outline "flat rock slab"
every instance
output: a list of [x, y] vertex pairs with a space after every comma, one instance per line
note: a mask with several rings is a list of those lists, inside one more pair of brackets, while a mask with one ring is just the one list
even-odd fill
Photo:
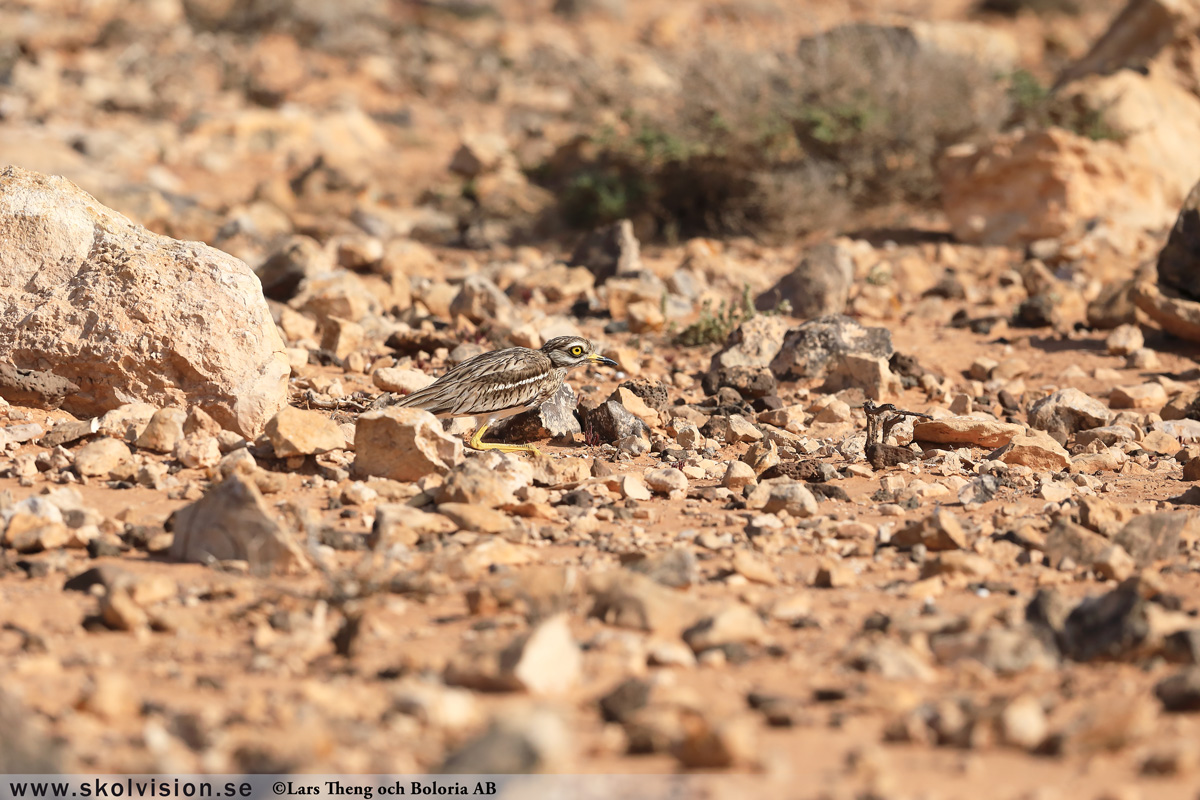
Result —
[[198, 405], [224, 426], [247, 436], [257, 436], [287, 399], [288, 361], [256, 276], [242, 261], [201, 243], [182, 242], [150, 232], [104, 206], [69, 181], [8, 166], [0, 174], [0, 359], [24, 369], [50, 373], [78, 387], [63, 394], [62, 407], [78, 417], [95, 416], [135, 399], [162, 406]]
[[969, 417], [950, 417], [936, 420], [922, 421], [915, 424], [913, 437], [917, 441], [938, 444], [961, 445], [995, 448], [1006, 445], [1016, 436], [1023, 434], [1025, 430], [1024, 426], [993, 420]]
[[1200, 342], [1200, 302], [1167, 296], [1158, 287], [1146, 282], [1140, 282], [1133, 287], [1131, 295], [1135, 304], [1166, 331], [1175, 336], [1191, 341]]

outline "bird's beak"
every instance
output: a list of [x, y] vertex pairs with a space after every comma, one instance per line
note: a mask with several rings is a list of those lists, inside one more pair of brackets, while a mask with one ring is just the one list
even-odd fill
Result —
[[609, 358], [594, 353], [587, 356], [588, 360], [596, 364], [619, 368], [619, 364], [615, 361]]

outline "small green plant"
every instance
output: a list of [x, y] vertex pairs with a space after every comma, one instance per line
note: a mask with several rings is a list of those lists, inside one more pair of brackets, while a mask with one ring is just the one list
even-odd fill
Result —
[[1009, 77], [1009, 95], [1013, 109], [1008, 127], [1019, 126], [1035, 129], [1058, 127], [1095, 141], [1121, 141], [1126, 137], [1122, 132], [1109, 125], [1106, 119], [1107, 107], [1096, 108], [1087, 105], [1082, 97], [1076, 96], [1061, 97], [1042, 84], [1035, 76], [1025, 70], [1018, 70]]
[[675, 337], [675, 342], [682, 346], [691, 347], [724, 343], [732, 332], [741, 324], [761, 314], [768, 316], [791, 313], [791, 307], [789, 301], [781, 300], [772, 308], [762, 311], [757, 310], [752, 299], [750, 286], [745, 284], [740, 300], [734, 303], [721, 302], [714, 312], [710, 300], [705, 300], [702, 304], [699, 318]]

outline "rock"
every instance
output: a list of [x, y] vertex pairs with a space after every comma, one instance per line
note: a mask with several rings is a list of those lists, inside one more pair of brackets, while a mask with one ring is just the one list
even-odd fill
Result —
[[509, 710], [494, 721], [485, 732], [450, 753], [443, 762], [434, 769], [436, 773], [448, 775], [460, 774], [473, 775], [522, 774], [562, 771], [572, 748], [572, 730], [559, 714], [549, 708], [534, 707], [523, 710]]
[[1156, 620], [1163, 613], [1161, 608], [1145, 598], [1146, 588], [1137, 577], [1123, 582], [1115, 589], [1101, 596], [1085, 599], [1069, 613], [1058, 637], [1060, 648], [1064, 655], [1074, 660], [1084, 662], [1097, 659], [1121, 660], [1136, 656], [1161, 644], [1160, 638], [1166, 632]]
[[729, 444], [744, 442], [757, 442], [764, 438], [763, 433], [741, 414], [726, 415], [713, 415], [705, 426], [704, 432], [713, 438]]
[[351, 362], [347, 361], [350, 355], [363, 349], [366, 337], [365, 329], [358, 322], [331, 315], [322, 320], [322, 330], [320, 344], [321, 349], [331, 354], [341, 364], [348, 366]]
[[411, 408], [390, 408], [362, 414], [356, 424], [354, 448], [355, 452], [354, 469], [359, 476], [376, 476], [402, 481], [415, 481], [431, 473], [445, 474], [464, 460], [463, 445], [460, 440], [445, 433], [439, 421], [427, 411]]
[[632, 223], [626, 219], [596, 230], [589, 234], [576, 246], [569, 265], [586, 267], [593, 274], [597, 285], [619, 274], [637, 272], [642, 268], [639, 243], [634, 235]]
[[1145, 164], [1125, 153], [1119, 144], [1109, 141], [1094, 141], [1059, 128], [1022, 130], [996, 135], [988, 143], [952, 145], [942, 156], [939, 166], [942, 202], [955, 238], [963, 243], [1019, 247], [1044, 239], [1056, 239], [1082, 232], [1090, 219], [1098, 218], [1125, 230], [1156, 229], [1167, 214], [1159, 178]]
[[716, 614], [705, 618], [683, 632], [683, 640], [698, 654], [712, 648], [733, 644], [759, 644], [766, 636], [766, 628], [759, 614], [748, 606], [738, 603], [728, 606]]
[[635, 475], [624, 475], [619, 477], [617, 484], [617, 489], [624, 498], [639, 501], [651, 500], [652, 494], [642, 477]]
[[1113, 541], [1124, 548], [1139, 566], [1145, 566], [1153, 562], [1175, 557], [1180, 551], [1180, 543], [1189, 527], [1193, 527], [1193, 516], [1187, 512], [1156, 512], [1137, 516], [1123, 526], [1113, 537]]
[[467, 277], [463, 282], [449, 309], [451, 317], [461, 316], [476, 324], [487, 322], [509, 326], [515, 322], [515, 309], [510, 299], [493, 281], [481, 275], [474, 274]]
[[136, 445], [139, 449], [144, 449], [160, 453], [172, 453], [178, 443], [184, 436], [183, 424], [188, 416], [184, 410], [176, 408], [167, 408], [156, 411], [137, 438]]
[[740, 461], [730, 461], [727, 466], [721, 485], [736, 492], [740, 492], [745, 487], [756, 482], [757, 478], [755, 471], [750, 465]]
[[807, 319], [844, 313], [854, 277], [853, 257], [848, 248], [836, 242], [827, 242], [815, 246], [806, 251], [798, 267], [783, 277], [772, 288], [756, 297], [755, 306], [759, 311], [772, 311], [785, 301], [790, 305], [790, 314], [798, 318]]
[[1008, 745], [1031, 751], [1039, 747], [1046, 738], [1049, 732], [1048, 722], [1042, 704], [1032, 695], [1019, 695], [1005, 705], [999, 719], [999, 732], [1002, 740]]
[[1088, 303], [1086, 314], [1087, 322], [1090, 327], [1106, 331], [1124, 325], [1137, 323], [1137, 310], [1132, 297], [1132, 290], [1135, 280], [1105, 283], [1098, 296]]
[[703, 387], [706, 394], [715, 395], [721, 387], [729, 387], [734, 389], [745, 399], [754, 399], [776, 395], [778, 385], [774, 376], [767, 367], [733, 366], [735, 367], [721, 367], [704, 375]]
[[910, 549], [918, 545], [922, 545], [931, 552], [965, 549], [967, 545], [967, 538], [961, 522], [954, 514], [945, 510], [938, 510], [924, 519], [911, 523], [893, 534], [890, 541], [893, 546], [902, 549]]
[[559, 614], [537, 625], [528, 635], [515, 642], [501, 656], [502, 679], [508, 678], [515, 687], [537, 696], [560, 695], [572, 689], [579, 683], [582, 671], [582, 655], [571, 634], [566, 615]]
[[1180, 338], [1194, 342], [1200, 341], [1200, 302], [1169, 296], [1152, 284], [1145, 282], [1138, 282], [1134, 287], [1131, 293], [1135, 304], [1167, 332]]
[[746, 499], [746, 507], [750, 509], [761, 510], [765, 513], [772, 514], [785, 511], [792, 516], [802, 518], [815, 516], [817, 512], [817, 502], [811, 491], [803, 484], [785, 477], [761, 481]]
[[131, 451], [122, 441], [108, 437], [102, 437], [82, 446], [75, 454], [75, 468], [81, 475], [89, 477], [108, 477], [115, 474], [119, 476], [124, 474], [124, 469], [131, 459]]
[[1105, 345], [1109, 354], [1124, 356], [1135, 352], [1144, 347], [1145, 339], [1139, 326], [1132, 324], [1124, 324], [1114, 329], [1106, 338]]
[[650, 489], [657, 493], [672, 496], [678, 496], [686, 492], [689, 484], [687, 477], [680, 469], [670, 468], [650, 469], [645, 474], [645, 480]]
[[581, 426], [584, 436], [591, 442], [593, 436], [597, 442], [613, 443], [629, 437], [641, 437], [645, 429], [645, 425], [616, 400], [609, 400], [594, 407], [580, 406]]
[[1102, 559], [1112, 542], [1088, 529], [1064, 519], [1060, 519], [1055, 522], [1046, 538], [1043, 548], [1050, 565], [1057, 568], [1063, 563], [1072, 564], [1082, 567], [1088, 567]]
[[774, 467], [781, 463], [777, 444], [773, 441], [764, 440], [751, 445], [740, 460], [753, 470], [756, 476], [761, 476]]
[[1168, 397], [1162, 385], [1157, 383], [1147, 383], [1135, 386], [1115, 387], [1109, 395], [1109, 404], [1114, 409], [1159, 409], [1167, 403]]
[[1176, 713], [1187, 713], [1200, 711], [1200, 667], [1191, 666], [1161, 680], [1154, 686], [1154, 694], [1161, 703], [1165, 711]]
[[885, 328], [867, 328], [847, 316], [828, 316], [808, 321], [788, 331], [780, 349], [770, 362], [771, 371], [781, 380], [791, 380], [822, 377], [831, 365], [841, 358], [852, 356], [867, 358], [889, 359], [894, 351], [890, 332]]
[[850, 353], [833, 356], [827, 366], [827, 379], [820, 391], [834, 393], [848, 389], [860, 389], [870, 400], [883, 401], [902, 390], [900, 377], [892, 373], [887, 358], [875, 357]]
[[1157, 272], [1159, 287], [1180, 293], [1185, 300], [1200, 301], [1200, 280], [1197, 276], [1197, 265], [1200, 261], [1200, 183], [1197, 183], [1186, 197], [1165, 245], [1158, 255]]
[[1091, 568], [1099, 578], [1120, 582], [1134, 574], [1137, 565], [1133, 558], [1120, 545], [1112, 545], [1103, 550], [1092, 563]]
[[[1191, 131], [1200, 126], [1200, 102], [1195, 95], [1196, 75], [1194, 66], [1182, 67], [1182, 76], [1174, 59], [1186, 59], [1185, 52], [1198, 25], [1194, 20], [1189, 27], [1182, 26], [1174, 42], [1163, 37], [1165, 32], [1139, 31], [1144, 36], [1129, 69], [1110, 67], [1102, 74], [1090, 75], [1058, 89], [1055, 94], [1064, 102], [1093, 117], [1097, 127], [1108, 131], [1130, 158], [1148, 168], [1157, 177], [1163, 206], [1154, 229], [1162, 229], [1175, 221], [1181, 205], [1187, 209], [1187, 198], [1200, 172], [1200, 155], [1188, 146]], [[1196, 9], [1192, 3], [1162, 3], [1157, 0], [1135, 0], [1128, 7], [1138, 7], [1161, 20], [1169, 16], [1176, 17], [1183, 8], [1195, 21]], [[1113, 23], [1113, 27], [1126, 25], [1123, 12]], [[1145, 63], [1150, 56], [1155, 56], [1153, 64]]]
[[654, 332], [662, 330], [666, 324], [666, 318], [663, 313], [661, 303], [645, 300], [630, 303], [626, 308], [626, 316], [630, 331], [637, 334]]
[[498, 422], [487, 431], [488, 439], [521, 443], [543, 439], [569, 439], [582, 431], [579, 419], [575, 416], [576, 398], [570, 384], [564, 384], [552, 397], [535, 409], [511, 416]]
[[1152, 430], [1145, 435], [1139, 444], [1141, 449], [1158, 455], [1172, 457], [1183, 448], [1181, 443], [1171, 435], [1159, 430]]
[[991, 453], [988, 458], [992, 460], [999, 460], [1011, 465], [1019, 465], [1028, 467], [1037, 471], [1056, 471], [1067, 468], [1069, 461], [1069, 455], [1050, 435], [1042, 431], [1030, 429], [1027, 434], [1014, 436], [1008, 444]]
[[161, 406], [199, 405], [226, 427], [255, 437], [287, 399], [288, 360], [255, 276], [242, 262], [203, 244], [178, 242], [149, 232], [103, 206], [65, 179], [44, 176], [9, 166], [0, 171], [0, 260], [6, 264], [5, 288], [0, 288], [0, 318], [6, 321], [0, 341], [0, 361], [48, 365], [53, 373], [80, 387], [64, 398], [63, 407], [78, 417], [95, 416], [135, 398]]
[[1096, 440], [1107, 447], [1135, 440], [1135, 434], [1131, 429], [1123, 425], [1113, 425], [1100, 427], [1078, 432], [1075, 436], [1076, 443], [1085, 446]]
[[325, 453], [346, 448], [346, 441], [338, 424], [320, 412], [288, 406], [279, 411], [267, 424], [265, 434], [272, 446], [278, 459]]
[[650, 556], [638, 554], [630, 558], [622, 557], [622, 565], [635, 572], [645, 575], [663, 586], [679, 589], [686, 588], [699, 582], [700, 577], [697, 558], [691, 550], [680, 548], [672, 548]]
[[682, 717], [683, 732], [681, 740], [672, 750], [680, 765], [686, 769], [699, 770], [720, 770], [734, 767], [753, 768], [761, 763], [761, 746], [759, 742], [759, 725], [753, 717], [742, 715], [715, 724], [701, 713], [689, 713]]
[[175, 561], [205, 563], [216, 561], [239, 560], [248, 562], [252, 571], [258, 574], [295, 570], [307, 571], [310, 563], [299, 547], [282, 529], [271, 513], [258, 489], [241, 475], [234, 474], [208, 492], [199, 500], [175, 512], [172, 517], [174, 538], [168, 555]]
[[393, 545], [414, 546], [423, 540], [454, 532], [458, 527], [454, 521], [441, 514], [432, 513], [403, 504], [380, 504], [376, 507], [374, 524], [366, 539], [367, 546], [372, 549]]
[[590, 614], [610, 625], [647, 631], [665, 636], [675, 636], [698, 621], [705, 613], [703, 607], [679, 592], [659, 584], [647, 576], [637, 574], [629, 570], [613, 570], [588, 576], [587, 590], [593, 601]]
[[740, 324], [730, 335], [723, 348], [712, 356], [709, 372], [720, 375], [720, 371], [735, 368], [760, 368], [770, 366], [773, 360], [779, 355], [790, 325], [785, 317], [772, 315], [758, 315]]
[[14, 405], [47, 409], [56, 409], [60, 407], [67, 396], [79, 390], [79, 385], [50, 371], [26, 369], [21, 369], [9, 364], [0, 364], [0, 397]]
[[494, 534], [503, 533], [513, 528], [515, 521], [502, 511], [482, 506], [458, 502], [447, 502], [438, 505], [438, 512], [450, 520], [460, 530], [472, 531], [485, 534]]
[[989, 559], [983, 556], [959, 550], [950, 550], [936, 555], [926, 560], [922, 566], [921, 578], [925, 579], [941, 575], [961, 575], [974, 579], [984, 579], [989, 577], [996, 571], [996, 565]]
[[1068, 437], [1080, 431], [1097, 428], [1108, 424], [1112, 417], [1111, 411], [1101, 402], [1074, 388], [1067, 388], [1055, 392], [1035, 402], [1029, 409], [1029, 423], [1034, 428], [1048, 432], [1060, 443], [1065, 442]]
[[1008, 444], [1013, 437], [1024, 433], [1024, 427], [1017, 424], [1000, 422], [995, 420], [970, 417], [947, 417], [935, 420], [922, 420], [915, 423], [913, 429], [913, 437], [916, 441], [959, 446], [969, 446], [995, 448]]
[[185, 437], [177, 443], [174, 453], [175, 458], [187, 468], [208, 468], [216, 466], [221, 461], [221, 451], [219, 440], [213, 436], [200, 433], [196, 433]]
[[779, 581], [771, 564], [767, 559], [750, 550], [736, 550], [732, 560], [731, 567], [734, 572], [753, 582], [770, 586], [778, 585]]
[[527, 462], [510, 457], [498, 458], [488, 453], [486, 456], [468, 459], [446, 474], [445, 480], [433, 495], [439, 504], [460, 503], [489, 508], [494, 508], [513, 503], [518, 490], [531, 485], [533, 480], [533, 467]]
[[51, 739], [40, 720], [40, 716], [31, 711], [11, 691], [2, 691], [0, 695], [0, 770], [7, 774], [21, 774], [55, 773], [63, 769], [63, 747]]
[[815, 573], [812, 584], [816, 588], [829, 589], [853, 587], [858, 585], [859, 579], [857, 574], [851, 565], [843, 562], [822, 564]]
[[306, 280], [320, 273], [330, 271], [333, 267], [332, 260], [317, 241], [308, 236], [292, 236], [266, 258], [255, 271], [261, 282], [264, 295], [270, 299], [285, 302], [295, 297]]
[[372, 374], [372, 380], [375, 386], [383, 391], [398, 393], [406, 395], [424, 388], [432, 384], [436, 379], [418, 370], [388, 367], [375, 370]]
[[149, 421], [158, 409], [147, 403], [129, 403], [107, 412], [99, 418], [94, 432], [98, 433], [103, 436], [109, 436], [133, 443], [142, 430], [148, 425]]

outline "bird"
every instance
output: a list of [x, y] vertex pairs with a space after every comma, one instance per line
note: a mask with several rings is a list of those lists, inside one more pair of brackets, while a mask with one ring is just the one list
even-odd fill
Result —
[[466, 443], [469, 448], [482, 451], [523, 452], [541, 455], [534, 444], [483, 443], [482, 438], [489, 427], [499, 420], [538, 407], [559, 391], [571, 370], [589, 363], [619, 368], [616, 361], [598, 354], [592, 341], [578, 336], [559, 336], [549, 340], [539, 349], [515, 347], [487, 352], [468, 359], [452, 368], [427, 387], [413, 392], [387, 405], [423, 409], [440, 418], [475, 417], [477, 428]]

